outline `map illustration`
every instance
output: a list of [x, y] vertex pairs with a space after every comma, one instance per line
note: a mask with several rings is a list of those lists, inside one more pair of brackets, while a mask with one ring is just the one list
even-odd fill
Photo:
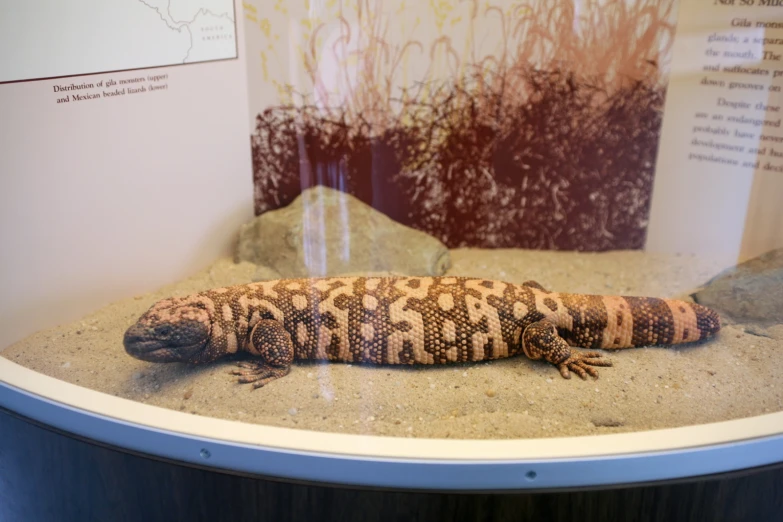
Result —
[[59, 0], [0, 0], [3, 15], [0, 19], [0, 83], [71, 76], [229, 59], [237, 58], [234, 0], [70, 0], [66, 2]]

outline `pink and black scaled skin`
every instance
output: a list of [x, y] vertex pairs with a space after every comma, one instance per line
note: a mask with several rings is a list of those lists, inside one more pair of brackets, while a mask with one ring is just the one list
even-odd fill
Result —
[[125, 334], [124, 345], [128, 354], [143, 361], [207, 363], [242, 350], [253, 355], [256, 359], [238, 363], [241, 368], [233, 371], [242, 383], [253, 383], [254, 389], [287, 374], [294, 359], [383, 365], [438, 364], [478, 361], [510, 357], [523, 353], [532, 360], [542, 359], [556, 366], [564, 379], [574, 372], [582, 378], [599, 377], [595, 367], [612, 365], [596, 351], [578, 352], [573, 347], [610, 350], [653, 345], [669, 345], [693, 342], [710, 337], [721, 329], [719, 314], [706, 307], [684, 301], [642, 297], [601, 296], [549, 292], [533, 281], [520, 284], [468, 277], [334, 277], [328, 278], [275, 280], [214, 289], [187, 296], [165, 299], [152, 306]]

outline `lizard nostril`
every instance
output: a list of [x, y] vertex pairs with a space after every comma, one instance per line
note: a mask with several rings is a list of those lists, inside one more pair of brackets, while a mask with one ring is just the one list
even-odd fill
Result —
[[143, 340], [140, 329], [136, 323], [126, 330], [124, 337], [124, 343], [125, 345], [137, 343]]

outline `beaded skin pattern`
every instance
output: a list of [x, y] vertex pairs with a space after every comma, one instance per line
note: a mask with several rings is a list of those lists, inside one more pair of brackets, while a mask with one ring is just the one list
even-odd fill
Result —
[[589, 295], [549, 292], [534, 281], [518, 284], [479, 278], [459, 277], [332, 277], [326, 278], [274, 280], [214, 289], [183, 297], [166, 298], [152, 306], [124, 335], [126, 353], [143, 361], [205, 363], [244, 350], [256, 358], [239, 363], [240, 368], [234, 371], [240, 382], [252, 382], [255, 388], [287, 374], [294, 359], [385, 365], [442, 364], [506, 358], [523, 353], [532, 360], [543, 359], [556, 366], [563, 377], [569, 378], [571, 370], [583, 378], [598, 376], [594, 366], [612, 366], [599, 352], [578, 352], [571, 347], [608, 350], [653, 345], [668, 345], [698, 341], [717, 333], [721, 326], [717, 312], [692, 302], [654, 298]]

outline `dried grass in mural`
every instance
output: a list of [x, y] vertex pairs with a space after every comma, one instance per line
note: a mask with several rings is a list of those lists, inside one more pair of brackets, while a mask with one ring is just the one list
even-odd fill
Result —
[[[359, 2], [360, 31], [345, 22], [333, 51], [352, 49], [355, 67], [345, 72], [359, 77], [346, 80], [350, 95], [334, 102], [318, 74], [319, 52], [331, 52], [318, 46], [319, 28], [314, 27], [304, 61], [312, 90], [297, 92], [289, 85], [285, 102], [259, 113], [252, 139], [256, 210], [258, 214], [290, 203], [302, 189], [319, 183], [349, 192], [401, 222], [435, 235], [450, 246], [503, 247], [591, 250], [640, 248], [644, 241], [659, 134], [671, 39], [673, 1], [531, 1], [527, 3], [471, 4], [469, 24], [493, 22], [501, 34], [502, 48], [482, 58], [461, 50], [476, 36], [470, 31], [466, 42], [455, 42], [443, 35], [427, 46], [417, 41], [388, 46], [389, 17], [379, 15], [379, 2]], [[409, 60], [426, 60], [432, 68], [447, 69], [447, 75], [426, 74], [423, 80], [395, 88]]]

